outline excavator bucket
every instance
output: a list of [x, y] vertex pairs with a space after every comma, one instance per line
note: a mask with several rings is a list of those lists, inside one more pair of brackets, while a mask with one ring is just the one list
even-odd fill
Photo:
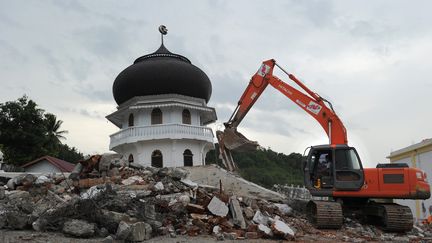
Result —
[[224, 134], [223, 132], [218, 130], [217, 132], [216, 130], [216, 136], [218, 140], [219, 146], [219, 159], [221, 159], [223, 164], [228, 171], [236, 171], [237, 169], [237, 167], [234, 161], [232, 156], [231, 151], [224, 146]]
[[221, 131], [216, 131], [216, 136], [218, 140], [219, 144], [219, 157], [222, 161], [225, 167], [229, 171], [236, 171], [237, 167], [232, 157], [231, 150], [243, 152], [256, 150], [259, 146], [257, 142], [248, 140], [245, 136], [238, 132], [234, 129], [230, 128], [226, 128], [223, 132]]
[[223, 141], [223, 146], [230, 150], [235, 151], [241, 152], [254, 151], [259, 147], [259, 144], [255, 141], [251, 141], [244, 136], [243, 134], [239, 133], [236, 129], [230, 128], [226, 128], [223, 133], [222, 139]]

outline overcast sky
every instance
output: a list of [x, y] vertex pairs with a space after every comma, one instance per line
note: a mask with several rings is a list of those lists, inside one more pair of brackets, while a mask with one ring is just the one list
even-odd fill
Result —
[[[228, 119], [250, 78], [264, 60], [275, 58], [279, 64], [302, 80], [314, 91], [331, 101], [348, 131], [349, 144], [357, 147], [364, 164], [372, 166], [379, 162], [386, 162], [390, 152], [432, 137], [432, 114], [431, 110], [432, 74], [431, 56], [432, 52], [432, 1], [286, 1], [218, 1], [214, 0], [180, 1], [39, 1], [0, 0], [0, 103], [16, 99], [26, 94], [47, 111], [55, 114], [64, 121], [63, 129], [70, 131], [65, 142], [85, 153], [102, 153], [108, 151], [109, 135], [119, 130], [104, 118], [117, 109], [112, 94], [112, 84], [117, 75], [138, 57], [155, 51], [160, 45], [159, 25], [166, 25], [169, 32], [165, 39], [166, 47], [172, 52], [184, 55], [207, 74], [212, 82], [213, 92], [209, 105], [216, 108], [219, 120], [212, 127], [217, 128]], [[324, 131], [315, 120], [281, 94], [269, 87], [241, 124], [239, 130], [246, 136], [275, 151], [287, 153], [302, 152], [308, 146], [328, 142]], [[286, 76], [276, 73], [283, 81], [290, 82]]]

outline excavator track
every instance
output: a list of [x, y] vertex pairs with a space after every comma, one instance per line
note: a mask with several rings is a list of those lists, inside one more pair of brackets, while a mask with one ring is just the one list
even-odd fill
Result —
[[383, 229], [387, 231], [410, 231], [413, 227], [413, 216], [411, 211], [409, 207], [396, 204], [391, 204], [393, 205], [382, 205], [385, 209], [384, 222]]
[[377, 217], [381, 219], [381, 226], [385, 231], [400, 232], [405, 232], [410, 231], [413, 227], [413, 216], [411, 211], [409, 207], [397, 204], [392, 203], [390, 204], [371, 204], [366, 206], [365, 211], [366, 216], [373, 217], [371, 218]]
[[343, 216], [341, 204], [337, 202], [321, 201], [314, 201], [310, 200], [307, 206], [307, 213], [308, 219], [316, 228], [323, 229], [337, 229], [341, 228], [343, 221]]

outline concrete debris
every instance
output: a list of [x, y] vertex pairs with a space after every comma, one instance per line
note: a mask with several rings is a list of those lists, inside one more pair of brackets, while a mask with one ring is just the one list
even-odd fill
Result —
[[14, 178], [10, 179], [9, 179], [6, 185], [8, 189], [13, 190], [15, 190], [16, 185], [15, 182]]
[[187, 170], [180, 168], [169, 168], [172, 169], [171, 177], [176, 180], [178, 180], [185, 179], [189, 172]]
[[[159, 236], [171, 237], [209, 235], [218, 240], [265, 239], [286, 240], [340, 242], [366, 242], [370, 241], [381, 242], [425, 242], [432, 241], [432, 225], [418, 225], [405, 234], [387, 233], [372, 225], [365, 225], [355, 218], [345, 218], [343, 226], [339, 231], [315, 229], [307, 220], [303, 211], [308, 200], [301, 199], [301, 193], [303, 189], [299, 187], [278, 187], [288, 189], [290, 194], [297, 195], [297, 199], [282, 200], [278, 195], [272, 200], [271, 196], [276, 194], [264, 190], [265, 198], [254, 190], [254, 197], [244, 191], [237, 194], [234, 185], [226, 192], [221, 170], [215, 174], [222, 178], [208, 186], [209, 180], [197, 184], [198, 179], [188, 178], [189, 168], [153, 168], [127, 162], [113, 155], [101, 156], [91, 156], [86, 160], [79, 163], [69, 178], [62, 176], [48, 174], [37, 177], [25, 174], [8, 180], [3, 180], [6, 186], [0, 186], [0, 229], [32, 229], [38, 232], [48, 231], [61, 232], [69, 236], [85, 238], [98, 237], [100, 242], [140, 242]], [[235, 175], [228, 175], [231, 184], [235, 185]], [[238, 183], [247, 184], [243, 179]]]
[[112, 236], [110, 235], [106, 237], [100, 242], [103, 243], [115, 243], [116, 242]]
[[0, 187], [0, 200], [4, 199], [5, 197], [5, 188], [1, 186]]
[[27, 225], [29, 218], [29, 216], [24, 213], [17, 211], [8, 211], [6, 214], [6, 219], [8, 228], [15, 229], [24, 229]]
[[198, 187], [198, 183], [196, 183], [192, 181], [189, 179], [183, 179], [179, 181], [181, 181], [181, 182], [188, 186], [192, 188], [196, 188]]
[[293, 210], [291, 210], [293, 209], [286, 204], [282, 204], [276, 203], [274, 204], [282, 214], [283, 215], [292, 215]]
[[122, 184], [125, 185], [134, 185], [143, 184], [144, 182], [143, 178], [142, 178], [139, 176], [134, 176], [130, 177], [124, 180], [122, 180]]
[[116, 239], [121, 240], [126, 240], [131, 232], [131, 226], [127, 222], [121, 221], [118, 225], [118, 227], [116, 233]]
[[215, 196], [214, 196], [210, 202], [207, 207], [210, 212], [214, 215], [223, 217], [227, 216], [228, 212], [228, 208], [225, 203]]
[[253, 209], [250, 207], [245, 207], [243, 210], [244, 216], [245, 214], [246, 219], [250, 220], [254, 217], [254, 213], [255, 214]]
[[232, 217], [235, 225], [239, 226], [242, 229], [246, 229], [246, 224], [245, 220], [243, 216], [243, 212], [240, 206], [240, 204], [236, 197], [234, 196], [233, 195], [230, 199], [229, 207], [231, 212]]
[[216, 225], [217, 226], [214, 226], [212, 230], [213, 234], [217, 235], [218, 234], [222, 231], [220, 230], [222, 230], [220, 226]]
[[104, 218], [110, 219], [113, 222], [117, 224], [118, 224], [122, 221], [129, 223], [133, 223], [138, 221], [137, 219], [130, 216], [128, 214], [111, 211], [102, 209], [101, 212], [101, 216]]
[[233, 232], [229, 233], [225, 232], [223, 234], [225, 239], [230, 240], [236, 240], [238, 237], [237, 233]]
[[94, 224], [91, 224], [83, 220], [72, 219], [74, 220], [69, 220], [64, 223], [63, 228], [63, 233], [78, 237], [82, 237], [85, 238], [93, 236], [95, 232], [95, 228]]
[[162, 182], [157, 182], [154, 186], [154, 187], [157, 191], [161, 191], [164, 190], [164, 186]]
[[295, 199], [306, 200], [310, 200], [312, 199], [312, 195], [310, 194], [309, 190], [304, 187], [297, 186], [291, 185], [274, 185], [272, 189], [273, 190], [278, 193], [286, 195], [288, 198]]
[[295, 234], [293, 230], [285, 223], [280, 220], [275, 220], [275, 221], [272, 225], [273, 232], [277, 235], [281, 235], [287, 239], [289, 240], [294, 238]]
[[270, 228], [263, 224], [259, 224], [258, 227], [258, 231], [268, 236], [271, 235], [272, 232]]
[[1, 208], [0, 211], [0, 229], [6, 228], [4, 227], [7, 225], [7, 221], [6, 216], [4, 211], [1, 211]]
[[44, 175], [43, 175], [41, 176], [40, 176], [36, 179], [35, 184], [38, 185], [44, 184], [46, 183], [50, 183], [51, 181], [51, 179]]
[[81, 198], [84, 199], [91, 199], [98, 196], [99, 195], [100, 195], [103, 190], [103, 189], [97, 187], [97, 186], [93, 186], [86, 191], [81, 194]]
[[256, 224], [260, 224], [267, 225], [269, 221], [269, 218], [266, 216], [262, 214], [260, 210], [256, 211], [254, 216], [253, 218], [253, 222], [258, 223]]
[[182, 203], [184, 205], [182, 206], [187, 206], [190, 202], [191, 200], [189, 195], [187, 195], [183, 194], [179, 196], [178, 201]]
[[152, 226], [151, 228], [150, 224], [142, 222], [138, 222], [133, 224], [130, 226], [130, 233], [128, 237], [126, 238], [130, 241], [134, 242], [147, 240], [151, 238], [152, 230]]

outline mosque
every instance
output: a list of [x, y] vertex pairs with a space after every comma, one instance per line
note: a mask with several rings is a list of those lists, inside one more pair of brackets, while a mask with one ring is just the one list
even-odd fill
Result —
[[154, 52], [137, 58], [134, 63], [119, 73], [113, 84], [113, 96], [118, 105], [116, 111], [105, 117], [121, 130], [111, 135], [109, 149], [121, 154], [131, 162], [138, 163], [145, 166], [162, 167], [193, 166], [204, 164], [206, 155], [209, 150], [214, 149], [214, 136], [212, 130], [207, 125], [217, 121], [215, 108], [207, 106], [212, 92], [212, 85], [207, 75], [199, 68], [192, 64], [187, 57], [170, 52], [164, 45], [163, 36], [167, 31], [162, 25], [162, 45]]

